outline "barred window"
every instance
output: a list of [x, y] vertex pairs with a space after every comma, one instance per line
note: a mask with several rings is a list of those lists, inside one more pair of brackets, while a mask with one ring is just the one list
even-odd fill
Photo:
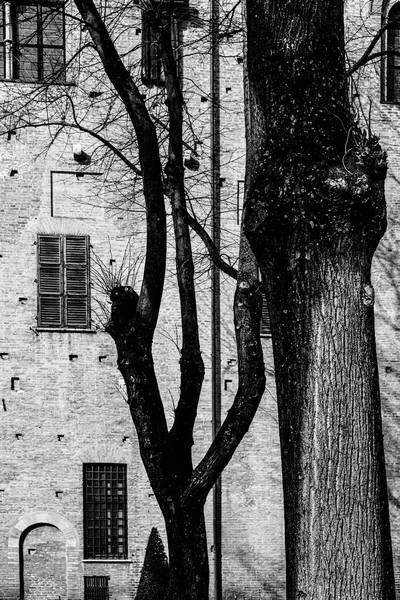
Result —
[[267, 302], [266, 296], [264, 292], [262, 292], [262, 307], [261, 324], [260, 333], [264, 336], [271, 335], [270, 319]]
[[84, 576], [84, 600], [109, 600], [109, 576]]
[[400, 4], [396, 3], [391, 9], [388, 16], [389, 23], [389, 27], [387, 31], [387, 49], [388, 53], [387, 60], [387, 96], [386, 98], [387, 102], [396, 103], [400, 103]]
[[89, 267], [89, 240], [88, 236], [62, 235], [38, 235], [38, 327], [84, 329], [90, 328]]
[[0, 78], [25, 82], [38, 82], [59, 83], [65, 81], [65, 20], [63, 3], [52, 1], [25, 2], [16, 0], [2, 2], [0, 6]]
[[127, 497], [126, 464], [108, 464], [96, 463], [94, 464], [84, 464], [84, 559], [102, 559], [100, 558], [122, 559], [127, 558]]

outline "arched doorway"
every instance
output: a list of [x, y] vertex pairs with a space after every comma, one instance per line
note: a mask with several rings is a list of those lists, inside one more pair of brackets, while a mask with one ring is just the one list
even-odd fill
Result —
[[56, 526], [48, 524], [36, 524], [25, 530], [20, 541], [20, 600], [65, 600], [67, 593], [66, 564], [66, 541], [64, 535]]

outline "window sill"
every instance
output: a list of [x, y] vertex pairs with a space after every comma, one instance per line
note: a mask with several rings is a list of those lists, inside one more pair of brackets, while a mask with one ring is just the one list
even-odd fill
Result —
[[400, 106], [400, 99], [399, 101], [395, 101], [381, 100], [381, 102], [379, 103], [391, 106]]
[[68, 328], [59, 328], [39, 327], [35, 327], [37, 328], [32, 328], [34, 331], [39, 332], [45, 332], [66, 333], [77, 333], [96, 334], [98, 330], [90, 329]]
[[6, 83], [24, 85], [47, 86], [61, 86], [76, 87], [76, 84], [73, 82], [63, 81], [65, 82], [49, 81], [27, 80], [16, 79], [12, 79], [0, 78], [0, 83]]
[[85, 563], [133, 563], [132, 559], [83, 559], [82, 562]]

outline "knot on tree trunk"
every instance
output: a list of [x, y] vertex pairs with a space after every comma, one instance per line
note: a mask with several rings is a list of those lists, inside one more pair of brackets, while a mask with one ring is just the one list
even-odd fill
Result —
[[262, 299], [261, 285], [259, 281], [252, 280], [243, 280], [238, 283], [236, 291], [235, 304], [235, 323], [236, 329], [243, 328], [251, 329], [258, 328], [261, 321]]
[[133, 288], [129, 286], [115, 286], [110, 293], [110, 299], [112, 303], [110, 318], [105, 330], [112, 335], [118, 334], [124, 331], [129, 327], [135, 315], [139, 297]]

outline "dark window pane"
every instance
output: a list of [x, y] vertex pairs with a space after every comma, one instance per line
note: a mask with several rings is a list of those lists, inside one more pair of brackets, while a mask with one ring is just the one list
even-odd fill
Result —
[[55, 46], [62, 45], [64, 34], [63, 14], [60, 8], [58, 11], [56, 8], [42, 7], [42, 28], [43, 44]]
[[24, 81], [36, 81], [38, 78], [38, 49], [35, 47], [22, 47], [20, 46], [15, 48], [15, 77]]
[[4, 4], [3, 2], [0, 6], [0, 41], [1, 43], [4, 39]]
[[17, 5], [16, 10], [15, 36], [13, 41], [25, 44], [38, 45], [38, 29], [37, 6]]
[[57, 82], [60, 83], [65, 80], [64, 65], [64, 53], [63, 49], [57, 48], [43, 48], [43, 63], [42, 67], [43, 71], [41, 77], [45, 81]]
[[142, 24], [142, 79], [145, 84], [154, 85], [163, 85], [165, 84], [162, 68], [162, 55], [161, 50], [156, 33], [150, 23], [148, 18], [143, 13]]
[[4, 78], [5, 76], [5, 54], [4, 47], [1, 43], [0, 48], [0, 78]]

